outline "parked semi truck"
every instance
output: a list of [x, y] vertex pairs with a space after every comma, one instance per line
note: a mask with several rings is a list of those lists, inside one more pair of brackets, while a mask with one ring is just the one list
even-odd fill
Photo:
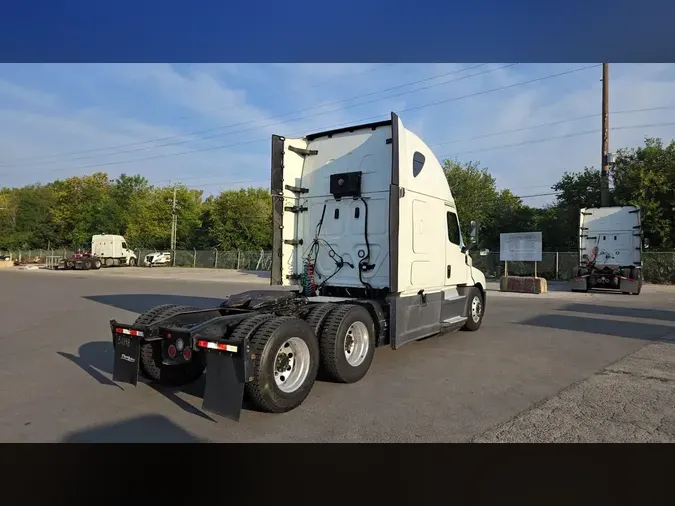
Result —
[[642, 249], [648, 247], [648, 240], [643, 237], [640, 208], [635, 206], [613, 206], [615, 207], [582, 208], [580, 212], [579, 229], [579, 265], [575, 267], [570, 282], [571, 292], [586, 292], [593, 289], [613, 289], [629, 294], [640, 295], [643, 281], [642, 262]]
[[80, 269], [84, 270], [95, 269], [99, 269], [103, 266], [109, 267], [116, 266], [135, 266], [137, 263], [137, 256], [132, 250], [128, 248], [125, 238], [119, 235], [104, 234], [92, 235], [91, 247], [91, 251], [76, 253], [72, 257], [65, 259], [61, 259], [59, 263], [59, 268], [64, 269]]
[[396, 350], [413, 341], [455, 330], [478, 331], [486, 308], [486, 283], [484, 274], [473, 266], [468, 245], [462, 237], [456, 206], [441, 165], [427, 145], [392, 113], [389, 120], [292, 138], [272, 135], [271, 158], [271, 186], [273, 213], [273, 252], [270, 289], [254, 290], [230, 296], [217, 307], [205, 309], [166, 304], [147, 310], [132, 325], [109, 321], [115, 350], [113, 380], [136, 385], [139, 373], [154, 383], [174, 386], [193, 382], [207, 370], [203, 409], [238, 421], [244, 396], [261, 411], [280, 413], [297, 408], [309, 395], [319, 371], [327, 380], [354, 384], [367, 374], [377, 347], [389, 346]]

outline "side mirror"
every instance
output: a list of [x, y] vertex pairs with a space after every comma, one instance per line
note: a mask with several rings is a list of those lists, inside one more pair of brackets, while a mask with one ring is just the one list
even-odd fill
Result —
[[644, 249], [648, 249], [649, 247], [649, 238], [644, 238], [643, 241], [643, 247]]
[[478, 223], [474, 220], [473, 219], [470, 223], [470, 231], [469, 236], [470, 244], [476, 244], [478, 241]]

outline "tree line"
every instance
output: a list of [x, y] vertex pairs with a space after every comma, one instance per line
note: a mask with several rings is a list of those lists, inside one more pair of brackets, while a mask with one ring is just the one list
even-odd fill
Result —
[[[123, 234], [133, 248], [168, 249], [170, 242], [174, 187], [153, 187], [144, 176], [123, 174], [113, 180], [103, 171], [94, 174], [16, 188], [0, 188], [0, 249], [36, 249], [48, 247], [87, 248], [93, 233]], [[468, 223], [473, 219], [480, 223], [479, 248], [499, 250], [499, 233], [541, 231], [545, 251], [573, 251], [577, 249], [578, 215], [580, 207], [591, 207], [600, 205], [600, 170], [591, 166], [575, 172], [567, 172], [550, 188], [556, 193], [554, 203], [539, 208], [528, 205], [510, 190], [499, 190], [488, 168], [475, 161], [443, 160], [444, 168], [457, 205], [464, 232], [468, 235]], [[269, 188], [250, 188], [226, 191], [206, 197], [202, 191], [176, 184], [177, 220], [177, 249], [259, 250], [271, 248], [272, 215]], [[666, 145], [659, 139], [647, 137], [643, 146], [619, 150], [610, 173], [612, 205], [639, 205], [642, 209], [645, 234], [654, 250], [675, 250], [675, 142]]]

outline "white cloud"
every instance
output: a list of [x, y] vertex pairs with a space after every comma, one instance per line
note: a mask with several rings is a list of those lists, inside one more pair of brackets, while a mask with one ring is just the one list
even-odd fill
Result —
[[[470, 140], [477, 136], [600, 113], [600, 68], [467, 98], [456, 98], [580, 67], [585, 64], [504, 66], [496, 63], [458, 73], [472, 64], [402, 64], [377, 66], [370, 64], [226, 64], [212, 65], [127, 64], [121, 65], [35, 66], [32, 80], [13, 78], [12, 67], [0, 65], [0, 174], [4, 185], [17, 185], [103, 170], [114, 176], [121, 172], [142, 174], [154, 182], [184, 179], [186, 184], [199, 185], [207, 192], [218, 191], [220, 183], [255, 180], [265, 187], [269, 169], [269, 138], [271, 134], [296, 135], [387, 116], [390, 111], [401, 111], [403, 122], [431, 145], [456, 140], [433, 148], [438, 155], [457, 156], [462, 160], [479, 160], [495, 174], [501, 187], [511, 187], [516, 194], [543, 193], [566, 170], [577, 170], [598, 163], [600, 156], [600, 134], [570, 137], [538, 143], [530, 141], [600, 129], [600, 117]], [[616, 65], [611, 68], [610, 109], [614, 111], [674, 105], [675, 65]], [[611, 131], [611, 149], [639, 145], [647, 134], [672, 139], [675, 127], [651, 127]], [[611, 115], [611, 126], [646, 125], [671, 121], [673, 109]], [[41, 157], [176, 136], [164, 141], [51, 158]], [[338, 104], [334, 102], [451, 72], [457, 73]], [[504, 145], [526, 143], [505, 149], [489, 149]], [[214, 131], [190, 136], [184, 134], [209, 129]], [[196, 142], [157, 147], [187, 140]], [[430, 107], [420, 106], [445, 101]], [[542, 203], [534, 198], [527, 203]]]
[[0, 79], [0, 99], [9, 100], [14, 103], [18, 101], [25, 106], [43, 108], [52, 108], [58, 106], [58, 99], [54, 94], [45, 92], [14, 84], [6, 80]]

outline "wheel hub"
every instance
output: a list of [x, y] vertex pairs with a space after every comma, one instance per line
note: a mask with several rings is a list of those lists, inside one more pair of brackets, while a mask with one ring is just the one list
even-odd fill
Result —
[[303, 384], [309, 373], [310, 365], [310, 354], [308, 346], [302, 339], [296, 337], [292, 337], [285, 341], [281, 346], [277, 352], [274, 362], [274, 379], [277, 386], [282, 392], [289, 393], [295, 391]]
[[364, 323], [357, 321], [352, 324], [346, 332], [344, 344], [344, 354], [347, 361], [352, 367], [357, 367], [364, 361], [368, 353], [370, 345], [370, 342], [368, 329]]
[[482, 304], [480, 299], [477, 295], [472, 300], [471, 311], [471, 315], [474, 322], [476, 323], [480, 320], [482, 308]]

